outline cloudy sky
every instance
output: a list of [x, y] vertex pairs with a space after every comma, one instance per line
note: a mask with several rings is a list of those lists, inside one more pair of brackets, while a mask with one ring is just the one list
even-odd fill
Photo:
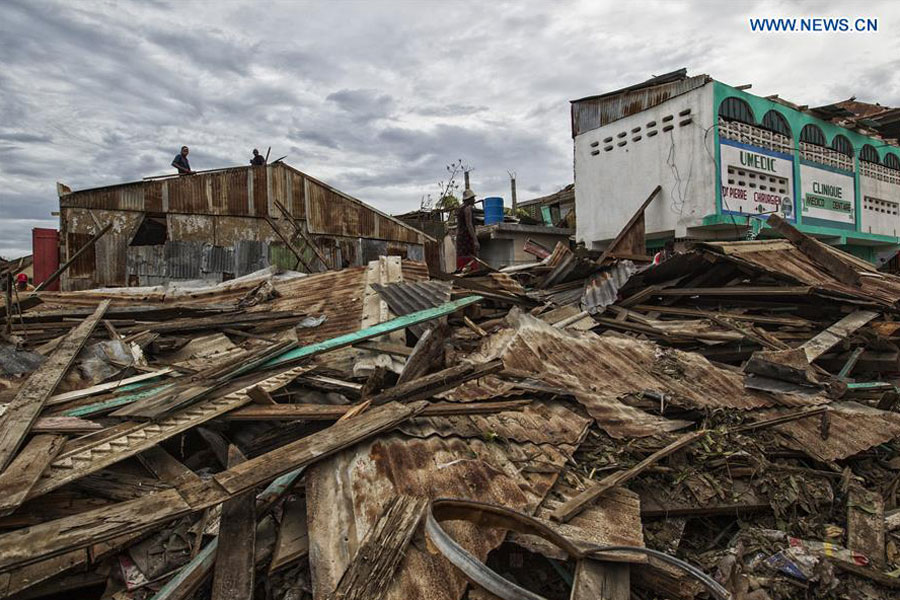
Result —
[[[407, 2], [151, 1], [87, 1], [3, 0], [0, 4], [0, 257], [29, 254], [31, 227], [57, 227], [55, 181], [80, 189], [170, 172], [169, 162], [182, 144], [191, 146], [191, 165], [197, 170], [248, 163], [250, 149], [272, 147], [272, 159], [285, 155], [290, 164], [390, 213], [415, 209], [425, 194], [436, 194], [447, 164], [460, 158], [473, 168], [473, 186], [479, 195], [508, 195], [508, 169], [517, 172], [520, 200], [549, 193], [573, 181], [568, 101], [630, 84], [682, 67], [736, 85], [753, 83], [752, 92], [814, 105], [855, 97], [900, 106], [900, 4], [893, 2], [721, 2], [703, 1], [467, 2], [454, 0]], [[757, 33], [749, 31], [749, 17], [877, 17], [878, 33]]]

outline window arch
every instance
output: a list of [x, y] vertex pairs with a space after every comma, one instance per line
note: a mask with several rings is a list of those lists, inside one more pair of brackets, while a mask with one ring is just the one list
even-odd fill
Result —
[[729, 97], [722, 101], [719, 108], [719, 117], [731, 121], [736, 121], [752, 125], [757, 124], [751, 108], [747, 102], [741, 99], [733, 97]]
[[800, 141], [820, 146], [827, 146], [826, 139], [824, 133], [819, 126], [812, 124], [807, 124], [801, 131]]
[[846, 136], [839, 134], [833, 139], [831, 146], [832, 149], [842, 154], [852, 157], [854, 153], [852, 144]]
[[884, 160], [884, 165], [889, 168], [895, 170], [900, 170], [900, 159], [896, 154], [892, 153], [887, 153]]
[[784, 116], [779, 112], [775, 110], [769, 110], [764, 116], [762, 122], [762, 127], [779, 134], [789, 137], [792, 135], [790, 127]]
[[876, 150], [873, 146], [869, 144], [865, 144], [862, 148], [860, 154], [860, 160], [863, 161], [873, 163], [880, 163], [880, 159]]

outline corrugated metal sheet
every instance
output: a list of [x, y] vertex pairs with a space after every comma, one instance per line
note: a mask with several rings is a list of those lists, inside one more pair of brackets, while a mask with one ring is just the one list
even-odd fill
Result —
[[164, 245], [156, 245], [154, 246], [133, 246], [128, 248], [126, 254], [127, 258], [126, 265], [128, 285], [137, 286], [153, 285], [160, 280], [165, 280], [167, 274]]
[[167, 272], [168, 277], [175, 280], [198, 279], [202, 276], [200, 271], [203, 244], [197, 242], [167, 241], [164, 246], [164, 253]]
[[581, 299], [581, 308], [593, 314], [616, 302], [618, 296], [618, 292], [638, 269], [632, 261], [622, 260], [593, 276], [586, 282]]
[[[399, 435], [389, 435], [344, 451], [315, 465], [307, 475], [307, 499], [309, 512], [317, 517], [310, 521], [310, 563], [315, 597], [326, 597], [331, 593], [365, 535], [373, 525], [386, 504], [395, 494], [405, 494], [427, 498], [447, 497], [464, 498], [497, 504], [527, 513], [534, 512], [556, 479], [556, 473], [537, 473], [541, 468], [560, 469], [567, 458], [551, 445], [516, 444], [501, 445], [476, 439], [445, 438], [409, 439]], [[383, 598], [389, 599], [458, 600], [467, 585], [464, 576], [445, 560], [413, 543], [408, 547], [393, 584]], [[505, 532], [477, 527], [473, 523], [449, 522], [444, 525], [452, 536], [481, 560], [505, 538]]]
[[[873, 447], [900, 437], [900, 414], [881, 410], [853, 402], [835, 402], [828, 407], [828, 419], [827, 436], [823, 438], [821, 418], [816, 417], [797, 420], [773, 427], [773, 429], [786, 437], [791, 446], [821, 460], [830, 461], [849, 457]], [[785, 411], [772, 410], [757, 413], [759, 420], [777, 416]]]
[[206, 245], [203, 250], [201, 266], [201, 271], [208, 273], [217, 273], [221, 274], [228, 273], [233, 275], [235, 273], [234, 254], [233, 248], [228, 248], [210, 245]]
[[672, 98], [692, 91], [712, 81], [707, 75], [699, 75], [681, 80], [639, 89], [625, 90], [621, 93], [589, 98], [573, 101], [571, 105], [572, 129], [573, 137], [660, 104]]
[[184, 176], [165, 180], [168, 197], [168, 211], [186, 213], [210, 213], [210, 205], [207, 195], [207, 186], [208, 176]]
[[739, 265], [764, 271], [781, 280], [814, 286], [822, 292], [830, 292], [850, 300], [854, 299], [873, 302], [888, 306], [894, 306], [900, 298], [900, 276], [877, 272], [873, 266], [826, 244], [818, 243], [821, 247], [861, 274], [859, 287], [850, 286], [839, 281], [790, 243], [782, 240], [739, 242], [715, 242], [705, 243], [700, 246]]
[[622, 402], [620, 398], [648, 391], [666, 396], [666, 404], [692, 408], [722, 408], [745, 409], [772, 407], [780, 403], [794, 406], [827, 402], [825, 397], [777, 396], [745, 389], [742, 374], [715, 367], [701, 355], [660, 347], [653, 343], [620, 336], [600, 336], [559, 330], [534, 317], [515, 311], [507, 318], [513, 327], [499, 332], [490, 338], [481, 352], [473, 360], [502, 359], [508, 373], [532, 378], [552, 387], [569, 390], [603, 429], [613, 437], [639, 437], [680, 428], [686, 424], [647, 413]]
[[[452, 284], [450, 282], [425, 280], [427, 281], [394, 283], [386, 286], [374, 283], [373, 288], [384, 298], [392, 312], [396, 315], [400, 316], [421, 310], [441, 305], [449, 301], [450, 297]], [[410, 329], [417, 337], [421, 337], [432, 324], [423, 324], [413, 325]]]
[[238, 240], [234, 246], [234, 257], [235, 275], [239, 277], [268, 267], [268, 246], [266, 243], [252, 240]]
[[[75, 259], [67, 270], [68, 277], [72, 278], [89, 277], [93, 275], [95, 267], [95, 248], [91, 247]], [[66, 255], [65, 260], [68, 260], [93, 237], [87, 233], [78, 233], [69, 231], [66, 235]]]

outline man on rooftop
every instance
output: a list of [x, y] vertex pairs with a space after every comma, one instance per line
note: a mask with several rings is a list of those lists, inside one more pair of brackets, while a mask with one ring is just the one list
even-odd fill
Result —
[[249, 163], [253, 166], [260, 166], [265, 165], [266, 161], [264, 157], [260, 155], [258, 149], [253, 149], [252, 153], [253, 157]]
[[188, 159], [189, 149], [187, 146], [182, 146], [180, 153], [176, 155], [171, 164], [177, 169], [179, 175], [186, 175], [192, 173]]

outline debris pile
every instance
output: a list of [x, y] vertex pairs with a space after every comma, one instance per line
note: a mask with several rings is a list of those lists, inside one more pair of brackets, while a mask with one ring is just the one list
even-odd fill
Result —
[[697, 243], [653, 266], [633, 252], [539, 249], [536, 264], [456, 275], [430, 274], [423, 264], [384, 256], [364, 267], [308, 275], [265, 271], [207, 288], [162, 286], [29, 295], [3, 307], [7, 330], [0, 352], [0, 597], [169, 600], [182, 598], [337, 599], [677, 599], [896, 598], [900, 571], [900, 278], [804, 236], [774, 216], [769, 219], [782, 239]]

